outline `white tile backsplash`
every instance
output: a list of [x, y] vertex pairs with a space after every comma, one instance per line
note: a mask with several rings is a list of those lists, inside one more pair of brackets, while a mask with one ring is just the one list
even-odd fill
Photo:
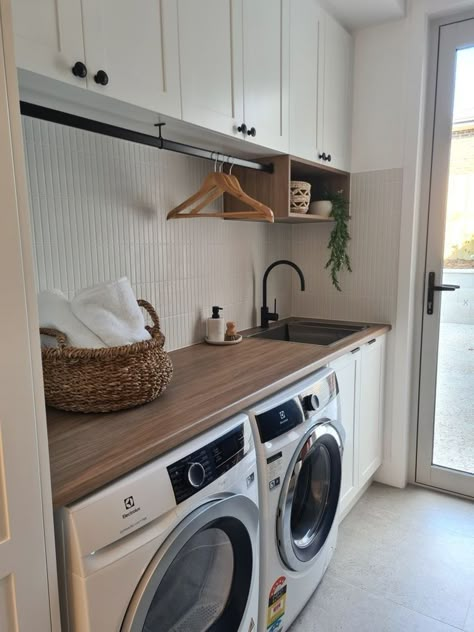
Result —
[[293, 225], [292, 240], [292, 258], [303, 269], [307, 283], [305, 292], [301, 294], [296, 283], [293, 284], [293, 298], [292, 311], [294, 315], [309, 316], [332, 319], [394, 323], [396, 316], [403, 169], [392, 169], [352, 174], [351, 181], [351, 211], [349, 251], [353, 273], [345, 272], [340, 276], [342, 292], [338, 292], [333, 286], [325, 265], [329, 257], [327, 246], [333, 224]]
[[352, 175], [351, 230], [350, 254], [354, 271], [341, 276], [343, 292], [336, 292], [325, 267], [331, 224], [268, 225], [260, 223], [205, 219], [165, 221], [168, 211], [196, 191], [212, 166], [210, 162], [29, 118], [23, 116], [23, 125], [32, 219], [37, 285], [38, 289], [59, 288], [72, 297], [77, 290], [92, 284], [128, 275], [137, 294], [154, 304], [161, 318], [169, 349], [176, 349], [200, 341], [204, 335], [203, 323], [214, 303], [223, 306], [226, 320], [236, 320], [240, 330], [258, 323], [263, 271], [267, 265], [278, 258], [290, 258], [302, 267], [306, 280], [306, 291], [301, 294], [294, 270], [285, 267], [275, 268], [269, 278], [268, 298], [271, 309], [276, 296], [279, 316], [297, 315], [350, 320], [395, 322], [396, 308], [402, 179], [401, 168]]
[[[157, 308], [167, 340], [167, 349], [174, 349], [198, 342], [203, 336], [203, 320], [208, 317], [213, 304], [222, 305], [226, 320], [236, 320], [240, 330], [256, 324], [261, 300], [261, 283], [265, 267], [274, 260], [291, 257], [291, 226], [207, 219], [165, 221], [168, 211], [196, 191], [212, 166], [210, 162], [29, 118], [23, 116], [23, 122], [38, 289], [59, 288], [72, 297], [78, 289], [127, 274], [137, 295], [148, 300]], [[272, 272], [269, 281], [269, 300], [276, 296], [281, 317], [291, 314], [292, 270], [279, 268]]]

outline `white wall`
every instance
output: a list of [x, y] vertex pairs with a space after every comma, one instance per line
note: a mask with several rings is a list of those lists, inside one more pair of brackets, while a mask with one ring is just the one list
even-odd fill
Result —
[[[210, 162], [29, 118], [23, 117], [37, 284], [38, 289], [59, 288], [70, 296], [83, 287], [125, 275], [129, 277], [137, 295], [154, 304], [161, 318], [169, 350], [199, 342], [204, 335], [203, 320], [209, 316], [213, 303], [224, 307], [224, 318], [237, 321], [239, 330], [256, 325], [261, 301], [261, 283], [265, 267], [277, 258], [288, 258], [291, 254], [291, 226], [206, 219], [165, 221], [167, 212], [197, 190], [205, 176], [214, 167]], [[292, 271], [283, 267], [272, 271], [269, 281], [269, 300], [277, 297], [280, 316], [290, 315]]]
[[399, 207], [395, 212], [399, 213], [400, 235], [398, 259], [398, 286], [396, 292], [396, 314], [392, 322], [393, 330], [387, 356], [387, 393], [384, 450], [384, 463], [377, 476], [381, 481], [400, 486], [405, 485], [408, 478], [410, 429], [415, 424], [416, 406], [413, 400], [418, 349], [418, 315], [423, 301], [422, 290], [422, 276], [419, 235], [425, 230], [419, 216], [425, 220], [420, 201], [423, 148], [428, 29], [429, 19], [471, 8], [473, 3], [465, 0], [412, 0], [407, 3], [407, 17], [400, 21], [360, 30], [355, 35], [355, 87], [353, 116], [352, 171], [357, 172], [399, 168], [403, 168], [403, 188]]

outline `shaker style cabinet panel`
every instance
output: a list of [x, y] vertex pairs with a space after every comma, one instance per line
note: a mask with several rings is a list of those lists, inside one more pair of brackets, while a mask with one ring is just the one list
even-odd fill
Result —
[[359, 483], [361, 487], [373, 475], [382, 462], [383, 414], [384, 390], [385, 344], [385, 337], [381, 336], [370, 343], [363, 345], [361, 351], [360, 417], [359, 428]]
[[82, 0], [86, 63], [88, 70], [87, 85], [90, 90], [154, 111], [179, 118], [181, 114], [180, 97], [177, 9], [176, 0], [140, 0], [139, 4], [126, 0]]
[[[80, 0], [12, 0], [13, 23], [15, 39], [15, 48], [16, 62], [18, 67], [64, 82], [85, 87], [86, 81], [83, 68], [85, 57], [82, 24], [82, 17]], [[73, 74], [72, 69], [77, 62], [76, 71], [77, 75]]]
[[383, 413], [385, 368], [385, 354], [386, 336], [383, 335], [353, 350], [330, 363], [330, 367], [336, 371], [339, 389], [341, 408], [341, 420], [346, 433], [343, 460], [339, 515], [342, 519], [354, 505], [360, 496], [365, 484], [369, 481], [382, 462]]
[[287, 153], [289, 148], [289, 0], [243, 0], [243, 65], [244, 87], [244, 116], [248, 131], [248, 139], [259, 145]]
[[242, 0], [178, 0], [179, 28], [179, 45], [183, 120], [229, 135], [244, 137], [237, 128], [243, 124], [242, 23]]
[[350, 155], [352, 92], [351, 87], [353, 62], [352, 37], [331, 16], [321, 9], [317, 0], [291, 0], [290, 31], [290, 154], [344, 171], [350, 171]]
[[346, 171], [350, 171], [351, 125], [352, 109], [353, 40], [350, 34], [327, 13], [322, 12], [322, 25], [321, 56], [319, 66], [320, 90], [319, 89], [320, 100], [318, 112], [318, 161], [329, 166]]
[[319, 93], [321, 86], [319, 67], [321, 40], [321, 11], [317, 0], [291, 0], [290, 33], [290, 154], [307, 160], [314, 161], [318, 160], [318, 149], [321, 145], [318, 141], [318, 106], [320, 102]]
[[340, 498], [340, 514], [343, 515], [358, 492], [359, 471], [358, 460], [358, 452], [355, 448], [358, 444], [360, 393], [360, 367], [361, 351], [357, 350], [353, 354], [349, 353], [334, 361], [329, 365], [336, 371], [340, 395], [341, 407], [341, 417], [345, 433], [345, 440], [342, 469], [342, 476]]

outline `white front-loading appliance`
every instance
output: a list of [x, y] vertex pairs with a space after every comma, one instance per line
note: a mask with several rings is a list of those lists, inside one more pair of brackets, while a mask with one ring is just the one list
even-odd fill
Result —
[[248, 416], [238, 415], [97, 492], [59, 511], [56, 520], [60, 574], [60, 582], [63, 587], [63, 630], [73, 632], [166, 632], [235, 631], [250, 632], [256, 628], [258, 613], [259, 528], [258, 491], [255, 450]]
[[322, 369], [256, 405], [249, 413], [252, 422], [256, 444], [260, 499], [260, 583], [259, 632], [272, 632], [286, 630], [302, 609], [322, 579], [334, 551], [337, 537], [337, 513], [341, 482], [344, 433], [340, 418], [340, 406], [336, 375], [332, 369]]

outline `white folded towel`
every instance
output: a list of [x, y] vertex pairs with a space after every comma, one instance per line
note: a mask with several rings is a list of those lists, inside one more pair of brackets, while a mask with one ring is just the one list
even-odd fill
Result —
[[144, 318], [128, 279], [124, 277], [116, 281], [104, 283], [78, 292], [71, 302], [72, 311], [75, 316], [101, 339], [109, 347], [125, 345], [151, 339], [150, 335], [145, 328]]
[[[71, 308], [71, 304], [65, 295], [59, 290], [46, 290], [38, 293], [38, 306], [40, 327], [57, 329], [68, 337], [68, 344], [75, 347], [94, 348], [99, 348], [107, 346], [95, 334], [74, 315]], [[57, 346], [56, 340], [49, 336], [42, 336], [42, 343], [46, 346]]]

